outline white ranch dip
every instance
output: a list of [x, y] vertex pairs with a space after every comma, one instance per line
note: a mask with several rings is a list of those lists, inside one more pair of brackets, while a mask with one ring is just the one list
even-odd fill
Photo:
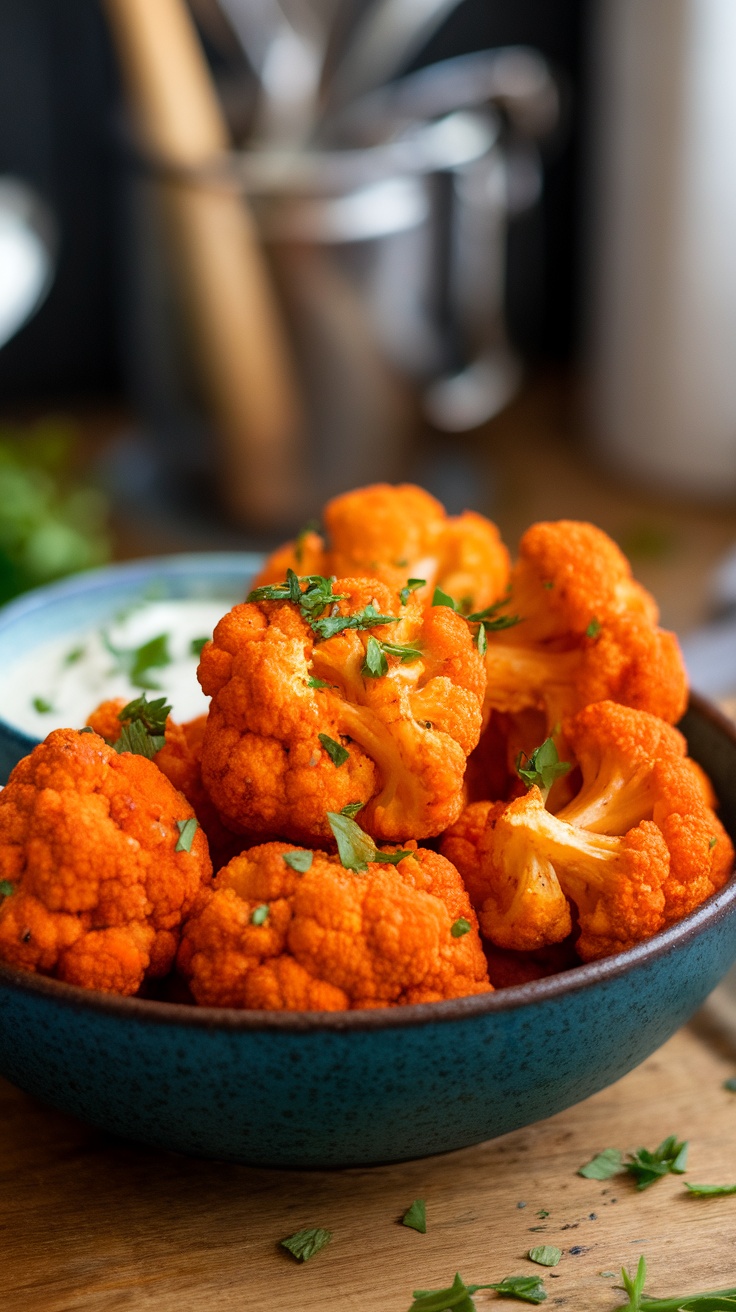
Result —
[[[25, 655], [4, 672], [0, 688], [0, 718], [31, 735], [43, 739], [51, 730], [61, 727], [81, 728], [92, 710], [103, 700], [122, 696], [128, 701], [141, 695], [140, 679], [157, 687], [144, 689], [149, 700], [165, 695], [176, 721], [185, 721], [207, 712], [209, 702], [200, 689], [196, 676], [199, 657], [192, 650], [193, 641], [211, 637], [215, 624], [229, 608], [227, 600], [179, 600], [143, 601], [102, 629], [96, 628], [52, 639]], [[146, 652], [138, 659], [138, 674], [130, 677], [141, 647], [162, 635], [166, 638], [151, 649], [156, 659], [168, 658], [164, 664], [145, 665]]]

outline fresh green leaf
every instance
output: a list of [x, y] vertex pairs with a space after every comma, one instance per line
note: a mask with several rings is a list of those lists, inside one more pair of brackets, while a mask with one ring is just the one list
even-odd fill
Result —
[[409, 578], [405, 587], [401, 589], [399, 594], [402, 606], [406, 606], [411, 593], [426, 585], [426, 580], [417, 578]]
[[207, 636], [193, 638], [190, 643], [190, 655], [198, 657], [200, 656], [205, 645], [211, 639]]
[[589, 623], [585, 631], [585, 636], [590, 639], [594, 639], [597, 638], [601, 631], [601, 623], [594, 617]]
[[736, 1194], [736, 1184], [730, 1185], [702, 1185], [685, 1182], [685, 1186], [693, 1195], [704, 1196], [722, 1196]]
[[313, 863], [313, 852], [308, 850], [301, 849], [297, 849], [290, 852], [283, 854], [283, 860], [288, 866], [298, 873], [302, 874], [307, 872], [311, 867]]
[[321, 733], [318, 736], [319, 740], [336, 767], [338, 767], [345, 763], [349, 758], [349, 754], [348, 750], [327, 734]]
[[636, 1178], [638, 1191], [649, 1187], [659, 1179], [670, 1173], [683, 1174], [686, 1169], [688, 1142], [678, 1142], [675, 1136], [668, 1136], [653, 1153], [643, 1148], [629, 1155], [629, 1159], [625, 1164], [625, 1169]]
[[621, 1274], [624, 1288], [629, 1297], [630, 1302], [627, 1312], [641, 1312], [641, 1297], [643, 1293], [646, 1276], [646, 1261], [643, 1255], [639, 1259], [636, 1276], [632, 1279], [626, 1269], [622, 1267]]
[[453, 598], [439, 587], [435, 587], [431, 605], [434, 606], [442, 606], [447, 607], [454, 611], [459, 612], [458, 605]]
[[424, 1199], [415, 1199], [402, 1217], [402, 1224], [417, 1231], [422, 1234], [426, 1234], [426, 1205]]
[[326, 640], [345, 630], [363, 630], [382, 625], [394, 624], [399, 622], [399, 616], [382, 616], [370, 602], [362, 611], [350, 616], [333, 615], [320, 619], [310, 621], [311, 627], [318, 635], [321, 640]]
[[354, 802], [347, 804], [342, 808], [340, 814], [353, 819], [364, 806], [365, 802]]
[[450, 932], [453, 938], [459, 938], [471, 931], [472, 927], [469, 921], [465, 917], [460, 917], [451, 925]]
[[280, 1241], [280, 1245], [285, 1248], [300, 1262], [306, 1262], [325, 1247], [332, 1240], [332, 1233], [326, 1229], [318, 1228], [301, 1230], [290, 1236]]
[[475, 1305], [472, 1295], [481, 1289], [498, 1288], [492, 1285], [466, 1285], [459, 1273], [456, 1273], [452, 1286], [438, 1290], [414, 1290], [414, 1300], [408, 1312], [469, 1312], [475, 1312]]
[[542, 1219], [546, 1218], [550, 1215], [550, 1211], [546, 1209], [542, 1208], [536, 1212], [537, 1217], [542, 1218]]
[[562, 1252], [558, 1247], [549, 1245], [535, 1247], [530, 1249], [527, 1256], [535, 1263], [548, 1267], [555, 1267], [560, 1261], [562, 1256]]
[[268, 918], [269, 914], [269, 906], [266, 904], [261, 904], [252, 911], [250, 918], [251, 923], [256, 926], [262, 926]]
[[422, 653], [421, 649], [405, 644], [394, 644], [387, 642], [381, 641], [381, 646], [384, 653], [389, 655], [398, 656], [403, 664], [410, 663], [422, 657]]
[[43, 714], [51, 713], [54, 709], [53, 704], [40, 696], [35, 696], [32, 700], [32, 704], [34, 708], [38, 713]]
[[12, 895], [15, 891], [15, 885], [11, 882], [7, 880], [0, 880], [0, 897], [6, 898]]
[[361, 670], [363, 677], [377, 678], [385, 676], [388, 672], [388, 663], [381, 644], [375, 637], [370, 636], [367, 643], [365, 657]]
[[546, 1300], [548, 1296], [541, 1278], [536, 1276], [511, 1276], [498, 1283], [490, 1285], [489, 1287], [506, 1296], [515, 1298], [519, 1300], [535, 1304], [540, 1304]]
[[166, 667], [173, 661], [168, 648], [168, 637], [166, 633], [160, 634], [135, 648], [124, 648], [115, 646], [111, 641], [107, 632], [103, 630], [100, 635], [103, 643], [116, 662], [116, 672], [124, 673], [134, 686], [148, 690], [159, 690], [159, 685], [150, 678], [150, 670]]
[[397, 864], [401, 859], [414, 854], [408, 851], [398, 851], [394, 853], [382, 853], [377, 850], [372, 838], [362, 830], [349, 815], [327, 811], [326, 815], [336, 841], [341, 862], [344, 867], [359, 873], [366, 872], [369, 863], [382, 863]]
[[504, 614], [502, 609], [508, 605], [511, 593], [507, 593], [504, 597], [479, 612], [470, 613], [466, 617], [469, 623], [481, 623], [486, 632], [501, 631], [515, 626], [521, 623], [521, 616]]
[[577, 1174], [585, 1178], [597, 1180], [607, 1180], [624, 1171], [623, 1160], [623, 1154], [619, 1149], [607, 1148], [597, 1155], [589, 1162], [578, 1170]]
[[131, 752], [152, 759], [165, 744], [165, 726], [171, 707], [163, 696], [149, 703], [144, 692], [142, 696], [127, 704], [117, 716], [123, 725], [120, 737], [112, 745], [116, 752]]
[[315, 677], [310, 677], [307, 686], [313, 689], [323, 689], [331, 686], [329, 682]]
[[[525, 753], [520, 752], [516, 761], [517, 774], [528, 787], [535, 785], [546, 795], [556, 780], [566, 774], [571, 768], [570, 762], [561, 762], [553, 737], [549, 737], [527, 757]], [[521, 763], [526, 760], [526, 765]]]
[[622, 1268], [622, 1282], [630, 1301], [623, 1307], [619, 1308], [617, 1312], [718, 1312], [736, 1308], [736, 1288], [662, 1298], [645, 1297], [644, 1286], [646, 1278], [646, 1263], [643, 1255], [639, 1261], [636, 1277], [632, 1279], [626, 1269]]
[[175, 847], [175, 852], [179, 852], [183, 851], [189, 853], [196, 833], [199, 826], [197, 819], [193, 817], [183, 820], [176, 821], [180, 836]]
[[[287, 569], [285, 582], [280, 584], [270, 584], [264, 585], [250, 591], [247, 596], [247, 602], [251, 603], [272, 600], [277, 600], [291, 602], [297, 605], [301, 605], [302, 597], [302, 591], [299, 578], [294, 571]], [[329, 585], [329, 579], [322, 579], [322, 584]]]

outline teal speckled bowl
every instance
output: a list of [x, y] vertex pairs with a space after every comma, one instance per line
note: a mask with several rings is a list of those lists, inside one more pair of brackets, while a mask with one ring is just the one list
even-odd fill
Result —
[[[674, 928], [621, 955], [489, 995], [383, 1011], [343, 1013], [265, 1013], [199, 1008], [98, 994], [0, 966], [0, 1073], [30, 1093], [109, 1131], [156, 1146], [199, 1155], [271, 1166], [339, 1166], [400, 1160], [462, 1147], [518, 1128], [570, 1106], [621, 1077], [658, 1047], [694, 1012], [736, 959], [736, 880]], [[721, 800], [723, 820], [732, 835], [736, 830], [736, 733], [729, 722], [697, 698], [682, 723], [693, 757], [708, 771]], [[47, 636], [43, 604], [34, 608], [32, 597], [0, 615], [0, 661], [11, 609], [41, 638]], [[66, 585], [43, 592], [52, 606], [61, 591]], [[87, 577], [98, 588], [102, 571]]]

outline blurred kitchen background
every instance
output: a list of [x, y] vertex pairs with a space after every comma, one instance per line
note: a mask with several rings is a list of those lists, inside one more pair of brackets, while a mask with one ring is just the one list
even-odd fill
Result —
[[316, 516], [326, 497], [365, 481], [409, 479], [423, 483], [455, 513], [468, 505], [495, 518], [512, 548], [529, 521], [563, 517], [592, 519], [616, 537], [662, 605], [663, 621], [683, 634], [695, 683], [718, 696], [736, 690], [736, 358], [736, 167], [731, 146], [736, 126], [736, 6], [728, 0], [185, 0], [0, 0], [0, 601], [33, 584], [107, 559], [165, 551], [271, 546]]

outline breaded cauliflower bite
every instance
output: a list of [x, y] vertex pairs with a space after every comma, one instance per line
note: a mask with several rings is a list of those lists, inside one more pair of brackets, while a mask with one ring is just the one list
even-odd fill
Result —
[[444, 858], [411, 842], [396, 866], [370, 862], [361, 874], [344, 868], [336, 855], [294, 849], [285, 843], [271, 841], [236, 857], [218, 874], [215, 890], [206, 891], [186, 924], [177, 962], [199, 1004], [270, 1010], [333, 1010], [373, 1008], [434, 1001], [490, 991], [485, 959], [477, 929], [477, 921], [457, 871]]
[[623, 950], [685, 916], [726, 883], [733, 865], [733, 846], [710, 804], [711, 798], [700, 771], [687, 756], [683, 735], [657, 717], [607, 701], [587, 707], [563, 727], [582, 781], [572, 799], [553, 816], [538, 786], [508, 804], [474, 804], [444, 840], [442, 851], [456, 858], [460, 869], [476, 866], [471, 886], [483, 933], [499, 947], [530, 951], [564, 940], [571, 932], [575, 914], [581, 932], [575, 946], [585, 961]]
[[513, 627], [488, 633], [486, 659], [487, 680], [486, 710], [516, 714], [536, 710], [544, 716], [543, 726], [548, 734], [556, 723], [591, 703], [609, 699], [652, 713], [674, 724], [685, 711], [687, 696], [686, 674], [675, 635], [657, 627], [658, 613], [654, 600], [632, 577], [629, 563], [612, 540], [593, 525], [571, 521], [534, 524], [521, 539], [519, 558], [512, 570], [507, 611], [520, 619]]
[[[151, 761], [142, 756], [115, 752], [96, 733], [64, 729], [55, 731], [16, 766], [0, 796], [0, 878], [7, 887], [0, 909], [0, 958], [12, 965], [101, 991], [135, 994], [146, 977], [163, 976], [171, 969], [178, 945], [182, 921], [194, 904], [196, 895], [211, 878], [211, 865], [205, 837], [194, 825], [193, 810]], [[193, 821], [185, 842], [181, 831], [187, 820]]]
[[318, 843], [332, 837], [324, 815], [361, 803], [361, 823], [373, 838], [388, 841], [435, 836], [455, 820], [461, 809], [465, 762], [480, 733], [485, 673], [466, 621], [445, 606], [424, 608], [413, 594], [400, 595], [374, 579], [298, 579], [291, 573], [286, 583], [259, 588], [220, 621], [200, 660], [199, 681], [212, 700], [202, 748], [202, 779], [226, 826], [233, 830]]
[[508, 583], [509, 557], [495, 525], [481, 515], [467, 511], [459, 516], [449, 518], [440, 502], [418, 486], [377, 484], [344, 494], [329, 502], [324, 511], [324, 523], [331, 546], [316, 532], [308, 531], [272, 554], [256, 580], [256, 585], [281, 582], [289, 569], [300, 575], [314, 574], [376, 578], [398, 591], [411, 578], [425, 581], [419, 596], [430, 601], [435, 585], [466, 604], [469, 611], [485, 608], [504, 595]]

